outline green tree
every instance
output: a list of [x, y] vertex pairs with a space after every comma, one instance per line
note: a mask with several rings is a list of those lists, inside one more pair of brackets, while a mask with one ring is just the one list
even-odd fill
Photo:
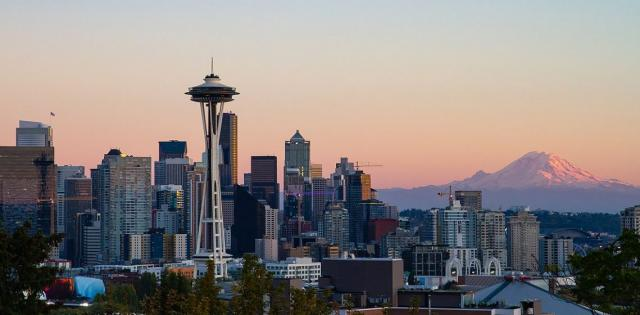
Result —
[[640, 314], [640, 237], [631, 231], [625, 230], [620, 237], [612, 244], [604, 249], [593, 251], [583, 257], [575, 255], [569, 259], [576, 279], [576, 285], [574, 293], [578, 301], [591, 307], [613, 314]]
[[321, 299], [319, 298], [316, 290], [312, 288], [307, 290], [295, 289], [292, 290], [292, 300], [290, 312], [291, 315], [328, 315], [332, 313], [331, 305], [326, 295]]
[[419, 299], [417, 296], [413, 296], [410, 301], [410, 306], [409, 313], [412, 315], [417, 315], [419, 312], [420, 304]]
[[225, 306], [219, 298], [220, 288], [215, 283], [215, 264], [213, 260], [209, 260], [207, 264], [207, 271], [203, 277], [197, 280], [194, 294], [197, 299], [190, 302], [195, 304], [195, 301], [200, 301], [199, 304], [206, 304], [207, 313], [212, 314], [223, 314], [225, 311]]
[[160, 287], [156, 290], [153, 295], [146, 297], [143, 303], [145, 314], [159, 315], [160, 314], [186, 314], [188, 309], [195, 309], [203, 305], [199, 305], [193, 306], [188, 303], [194, 299], [190, 299], [191, 291], [191, 280], [177, 273], [165, 271], [162, 276]]
[[111, 284], [106, 289], [105, 295], [100, 295], [95, 298], [96, 307], [96, 311], [101, 310], [105, 313], [123, 313], [127, 314], [139, 311], [139, 301], [134, 286], [130, 284]]
[[57, 272], [56, 268], [40, 266], [48, 257], [51, 251], [61, 240], [61, 236], [57, 234], [48, 237], [39, 231], [32, 235], [28, 232], [32, 226], [27, 222], [10, 235], [0, 228], [0, 314], [41, 314], [47, 311], [46, 305], [40, 298], [43, 288], [53, 283]]
[[269, 315], [277, 315], [284, 314], [290, 298], [289, 296], [285, 296], [286, 292], [284, 283], [276, 286], [272, 286], [271, 290], [269, 294]]
[[263, 314], [265, 307], [265, 296], [271, 291], [272, 281], [271, 275], [259, 262], [257, 256], [250, 254], [245, 254], [244, 257], [243, 267], [241, 271], [240, 278], [234, 287], [234, 296], [231, 301], [231, 310], [233, 314], [244, 315], [250, 315]]
[[158, 282], [156, 277], [154, 273], [145, 272], [138, 281], [136, 281], [134, 285], [139, 299], [141, 301], [148, 296], [153, 295], [158, 287]]

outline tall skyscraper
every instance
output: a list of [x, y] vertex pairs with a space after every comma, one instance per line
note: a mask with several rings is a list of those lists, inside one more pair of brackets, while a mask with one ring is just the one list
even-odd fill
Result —
[[473, 217], [471, 217], [472, 211], [461, 208], [459, 201], [454, 201], [454, 205], [449, 208], [439, 210], [437, 217], [439, 221], [438, 226], [438, 245], [445, 245], [450, 247], [465, 248], [475, 247], [475, 222]]
[[177, 185], [184, 186], [187, 179], [187, 173], [191, 167], [191, 161], [187, 158], [168, 158], [163, 160], [154, 162], [154, 185], [158, 186], [165, 185]]
[[[185, 215], [184, 230], [187, 235], [190, 246], [188, 254], [190, 257], [195, 251], [196, 244], [195, 239], [200, 212], [202, 205], [204, 194], [205, 177], [206, 169], [204, 163], [195, 163], [194, 167], [187, 173], [187, 183], [184, 188], [185, 204]], [[227, 223], [225, 219], [225, 227]]]
[[455, 191], [455, 200], [458, 200], [463, 208], [479, 211], [482, 210], [482, 191]]
[[326, 203], [331, 200], [331, 192], [328, 186], [328, 179], [320, 177], [311, 177], [311, 211], [312, 225], [315, 230], [318, 230], [320, 222], [323, 220], [323, 213], [325, 209]]
[[0, 147], [0, 222], [7, 232], [11, 233], [26, 221], [31, 221], [31, 231], [42, 230], [46, 235], [55, 232], [56, 204], [56, 175], [54, 161], [54, 147]]
[[505, 216], [503, 212], [497, 211], [480, 211], [476, 213], [476, 240], [480, 259], [485, 266], [487, 260], [493, 257], [498, 259], [501, 265], [501, 269], [505, 269], [507, 265], [506, 238], [505, 233]]
[[77, 255], [79, 249], [76, 247], [78, 243], [76, 239], [77, 235], [76, 229], [78, 225], [76, 221], [79, 214], [92, 209], [92, 183], [90, 179], [81, 174], [76, 174], [76, 176], [67, 178], [64, 182], [65, 187], [64, 192], [64, 208], [57, 210], [64, 213], [64, 231], [65, 235], [64, 244], [64, 258], [72, 260], [75, 266], [79, 264], [80, 259]]
[[266, 209], [265, 204], [261, 202], [248, 192], [247, 189], [241, 186], [235, 186], [234, 199], [235, 197], [234, 208], [234, 223], [231, 228], [232, 238], [231, 250], [234, 256], [239, 257], [246, 253], [255, 253], [255, 240], [265, 238], [266, 232]]
[[236, 114], [230, 112], [228, 113], [223, 113], [223, 117], [220, 134], [220, 146], [222, 150], [222, 160], [220, 161], [220, 167], [221, 187], [228, 187], [238, 184], [238, 119]]
[[98, 209], [102, 217], [102, 254], [104, 263], [120, 263], [124, 261], [122, 244], [126, 235], [141, 234], [146, 233], [151, 226], [152, 191], [151, 186], [151, 157], [138, 157], [128, 156], [117, 149], [112, 149], [104, 157], [101, 164], [97, 166], [96, 171], [91, 173], [97, 177], [92, 179], [93, 185], [97, 187]]
[[336, 167], [334, 173], [331, 174], [331, 186], [334, 191], [331, 199], [341, 201], [346, 201], [346, 176], [354, 174], [356, 170], [355, 171], [354, 163], [348, 161], [348, 157], [341, 157], [339, 163], [336, 163]]
[[640, 204], [632, 207], [627, 208], [620, 213], [620, 220], [622, 230], [630, 230], [636, 233], [636, 234], [640, 234]]
[[187, 145], [186, 141], [171, 140], [169, 141], [159, 141], [159, 160], [161, 161], [166, 159], [175, 158], [183, 158], [187, 157]]
[[[73, 177], [84, 177], [85, 170], [84, 166], [77, 166], [66, 165], [62, 166], [56, 166], [56, 192], [57, 196], [56, 207], [57, 211], [56, 216], [56, 233], [65, 233], [65, 227], [67, 226], [65, 222], [67, 217], [65, 213], [65, 179]], [[61, 247], [64, 248], [68, 242], [64, 242]]]
[[538, 247], [539, 229], [539, 223], [535, 216], [526, 211], [519, 211], [517, 214], [508, 218], [507, 233], [507, 250], [509, 266], [512, 270], [523, 271], [539, 271], [538, 257], [539, 253]]
[[349, 215], [348, 210], [344, 208], [341, 204], [336, 203], [330, 205], [323, 211], [321, 223], [319, 225], [319, 233], [327, 242], [339, 246], [340, 251], [349, 251]]
[[52, 147], [53, 143], [52, 128], [48, 125], [41, 123], [42, 122], [25, 121], [19, 120], [19, 126], [16, 130], [16, 146], [23, 147]]
[[[285, 164], [284, 166], [286, 174], [287, 169], [297, 169], [300, 177], [310, 177], [310, 141], [305, 140], [298, 130], [296, 131], [289, 141], [285, 141]], [[285, 190], [286, 192], [286, 187], [289, 183], [285, 180]]]
[[540, 239], [539, 244], [540, 256], [539, 254], [540, 262], [540, 272], [553, 272], [551, 273], [559, 272], [566, 273], [570, 272], [569, 257], [574, 254], [573, 245], [573, 239], [568, 237], [559, 237], [551, 235], [553, 236], [546, 236]]
[[371, 199], [371, 178], [369, 174], [365, 174], [363, 171], [357, 170], [353, 174], [345, 176], [345, 194], [345, 206], [349, 212], [350, 236], [350, 241], [357, 246], [362, 246], [365, 242], [365, 227], [367, 223], [367, 219], [361, 205], [362, 202]]
[[74, 239], [75, 243], [74, 248], [76, 251], [74, 255], [78, 260], [73, 264], [80, 266], [90, 266], [98, 264], [102, 261], [101, 232], [101, 215], [95, 210], [89, 210], [76, 214], [75, 223], [76, 221], [75, 235]]
[[154, 211], [154, 228], [164, 229], [166, 234], [176, 234], [185, 232], [185, 223], [186, 217], [184, 203], [184, 191], [180, 185], [162, 185], [156, 187], [156, 196], [158, 208]]
[[279, 202], [279, 185], [277, 181], [277, 156], [251, 156], [251, 194], [257, 199], [266, 201], [272, 209], [280, 209]]

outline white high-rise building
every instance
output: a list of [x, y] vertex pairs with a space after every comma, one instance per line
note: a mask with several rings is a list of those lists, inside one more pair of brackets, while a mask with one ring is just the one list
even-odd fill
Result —
[[92, 174], [93, 190], [97, 192], [97, 205], [102, 217], [102, 229], [103, 263], [120, 263], [124, 261], [122, 246], [124, 237], [130, 234], [145, 234], [151, 226], [152, 191], [151, 186], [151, 158], [127, 156], [117, 149], [112, 149], [103, 158], [102, 162]]
[[637, 234], [640, 234], [640, 205], [635, 206], [627, 208], [620, 213], [621, 226], [622, 230], [629, 230], [633, 231]]
[[438, 222], [438, 245], [445, 245], [450, 247], [471, 248], [475, 248], [475, 212], [462, 208], [459, 201], [455, 200], [452, 207], [445, 209], [440, 209], [437, 216]]
[[339, 204], [330, 204], [323, 212], [322, 220], [319, 225], [319, 233], [328, 243], [337, 245], [341, 251], [349, 251], [349, 211]]
[[539, 223], [535, 216], [526, 211], [519, 211], [516, 215], [508, 218], [507, 233], [507, 249], [509, 266], [512, 270], [521, 271], [539, 271], [538, 257], [539, 233]]
[[476, 240], [480, 259], [483, 263], [493, 257], [497, 258], [500, 262], [502, 270], [507, 267], [506, 235], [505, 234], [505, 216], [503, 212], [499, 211], [480, 211], [476, 213]]

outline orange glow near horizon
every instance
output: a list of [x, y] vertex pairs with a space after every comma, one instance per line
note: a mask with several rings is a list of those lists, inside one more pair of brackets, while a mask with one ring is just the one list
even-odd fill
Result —
[[250, 155], [277, 155], [282, 166], [284, 143], [298, 129], [311, 143], [312, 163], [321, 163], [326, 177], [342, 156], [385, 166], [367, 169], [376, 188], [442, 184], [469, 176], [481, 169], [492, 173], [531, 150], [553, 152], [600, 177], [617, 179], [640, 186], [640, 104], [640, 32], [640, 4], [631, 2], [625, 7], [594, 1], [583, 1], [579, 13], [566, 4], [542, 1], [533, 3], [468, 4], [407, 2], [403, 5], [328, 3], [320, 8], [306, 3], [202, 4], [196, 9], [188, 5], [71, 4], [35, 3], [0, 4], [0, 73], [0, 145], [15, 145], [15, 129], [20, 119], [40, 121], [53, 125], [57, 163], [95, 167], [110, 148], [117, 147], [132, 155], [157, 157], [157, 141], [175, 139], [188, 141], [190, 156], [199, 161], [203, 145], [199, 108], [184, 95], [187, 87], [199, 84], [209, 68], [209, 57], [214, 54], [216, 71], [225, 83], [236, 87], [240, 94], [227, 108], [239, 116], [239, 180], [249, 169]]

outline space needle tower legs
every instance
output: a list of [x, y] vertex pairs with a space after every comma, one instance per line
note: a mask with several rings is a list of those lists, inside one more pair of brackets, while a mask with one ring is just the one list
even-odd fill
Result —
[[194, 278], [200, 278], [207, 270], [207, 265], [210, 260], [214, 260], [215, 266], [216, 278], [227, 278], [226, 262], [230, 257], [225, 251], [224, 223], [222, 210], [219, 162], [221, 153], [219, 147], [220, 134], [224, 108], [225, 103], [233, 100], [232, 96], [238, 94], [234, 88], [222, 84], [219, 77], [212, 72], [206, 76], [203, 84], [190, 88], [186, 94], [191, 95], [191, 100], [200, 104], [205, 143], [206, 169], [205, 180], [198, 219], [196, 239], [196, 251], [193, 257], [195, 266], [194, 271]]

